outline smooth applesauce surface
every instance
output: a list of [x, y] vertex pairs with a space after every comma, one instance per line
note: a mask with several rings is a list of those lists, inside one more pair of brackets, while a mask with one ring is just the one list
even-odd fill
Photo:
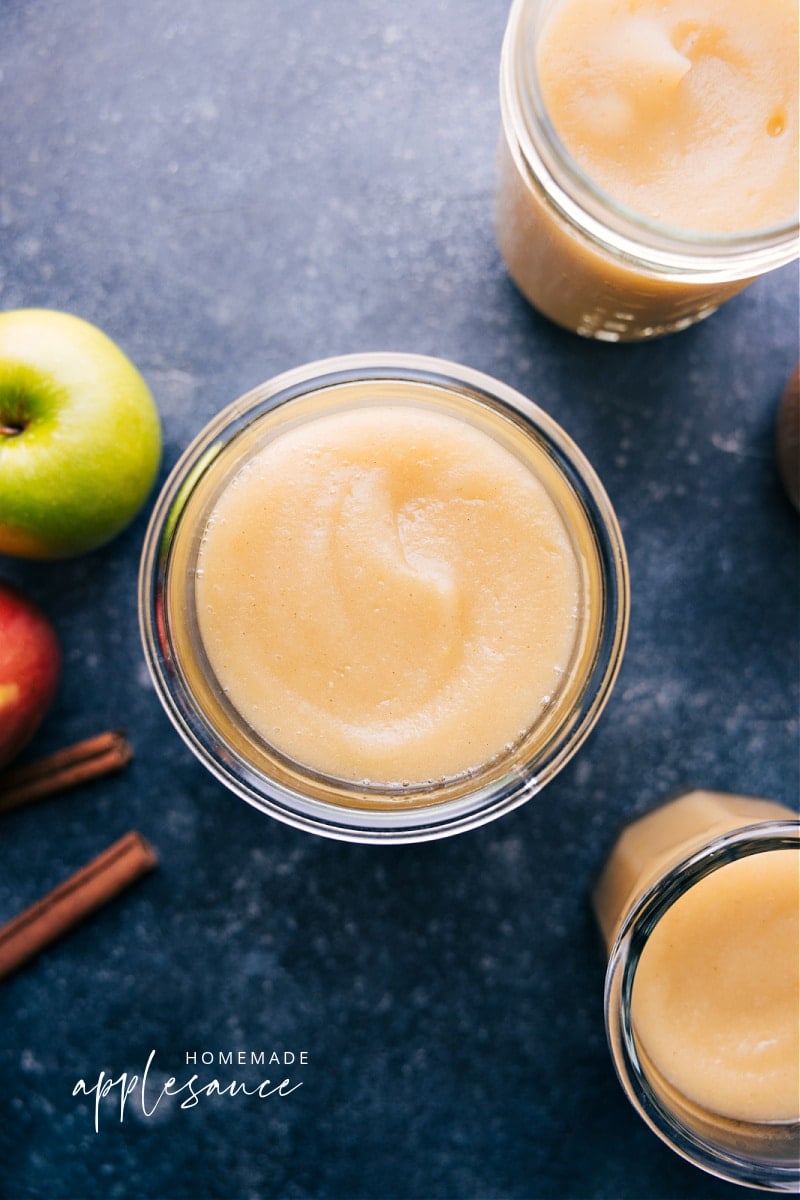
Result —
[[798, 208], [798, 0], [556, 0], [545, 22], [538, 46], [537, 67], [545, 107], [562, 142], [591, 180], [635, 212], [679, 229], [719, 233], [757, 230], [791, 220]]
[[447, 412], [386, 402], [318, 415], [281, 432], [257, 448], [220, 493], [207, 520], [197, 563], [195, 594], [200, 636], [213, 672], [234, 708], [266, 743], [302, 765], [332, 777], [381, 785], [423, 784], [472, 772], [517, 742], [553, 703], [575, 652], [581, 591], [580, 560], [561, 512], [532, 465], [478, 427]]
[[772, 850], [729, 863], [698, 882], [676, 901], [657, 925], [646, 944], [634, 980], [631, 1013], [640, 1049], [675, 1089], [708, 1111], [735, 1119], [755, 1122], [800, 1121], [800, 854], [794, 850]]

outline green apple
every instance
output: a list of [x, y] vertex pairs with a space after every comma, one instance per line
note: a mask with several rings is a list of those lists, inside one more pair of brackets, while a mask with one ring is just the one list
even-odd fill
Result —
[[139, 372], [118, 346], [94, 325], [67, 313], [42, 309], [22, 309], [0, 313], [0, 553], [30, 558], [64, 558], [91, 550], [112, 539], [130, 522], [143, 505], [155, 482], [161, 455], [161, 428], [153, 397]]

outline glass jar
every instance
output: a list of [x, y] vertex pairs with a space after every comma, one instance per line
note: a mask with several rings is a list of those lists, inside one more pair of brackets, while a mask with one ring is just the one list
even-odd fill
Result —
[[[416, 841], [471, 829], [525, 802], [549, 782], [581, 745], [599, 717], [618, 673], [627, 630], [629, 599], [625, 553], [617, 521], [598, 478], [579, 450], [549, 416], [511, 388], [467, 367], [419, 356], [369, 354], [327, 360], [288, 372], [256, 388], [221, 412], [200, 434], [175, 467], [154, 508], [145, 541], [140, 572], [140, 620], [146, 657], [159, 696], [174, 725], [197, 757], [227, 787], [260, 810], [301, 829], [354, 841]], [[260, 736], [230, 702], [211, 665], [199, 630], [196, 586], [199, 548], [217, 499], [237, 472], [269, 441], [320, 416], [349, 412], [380, 403], [447, 414], [488, 435], [534, 471], [556, 507], [578, 564], [580, 600], [574, 649], [560, 686], [522, 738], [471, 772], [415, 784], [373, 784], [367, 777], [354, 782], [302, 765]]]
[[[755, 798], [694, 791], [683, 795], [628, 826], [613, 849], [593, 896], [597, 917], [610, 951], [605, 990], [606, 1030], [615, 1069], [630, 1102], [653, 1131], [673, 1150], [710, 1174], [735, 1183], [780, 1192], [795, 1192], [800, 1181], [800, 1094], [784, 1095], [800, 1085], [800, 1056], [797, 1048], [782, 1048], [780, 1089], [774, 1080], [775, 1059], [763, 1023], [788, 1003], [787, 1025], [796, 1029], [800, 1016], [797, 976], [797, 931], [800, 908], [800, 823], [790, 808]], [[773, 947], [764, 939], [779, 923], [773, 910], [767, 915], [770, 880], [781, 883], [783, 934]], [[737, 958], [738, 940], [745, 946], [741, 961]], [[740, 982], [732, 987], [728, 972]]]
[[610, 342], [647, 339], [685, 328], [713, 313], [719, 305], [758, 276], [792, 261], [798, 254], [798, 220], [779, 227], [739, 233], [693, 235], [649, 220], [614, 200], [587, 177], [558, 138], [543, 103], [536, 72], [536, 46], [554, 0], [514, 0], [503, 44], [500, 73], [502, 127], [496, 201], [496, 239], [511, 276], [524, 296], [547, 317], [580, 335]]

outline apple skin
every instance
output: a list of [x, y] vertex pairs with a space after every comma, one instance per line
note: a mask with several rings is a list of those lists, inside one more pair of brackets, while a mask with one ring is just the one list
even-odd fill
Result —
[[161, 457], [161, 427], [153, 397], [139, 372], [117, 345], [95, 326], [74, 315], [47, 309], [21, 309], [0, 313], [0, 553], [28, 558], [65, 558], [90, 551], [115, 537], [137, 514], [154, 485]]
[[12, 585], [0, 579], [0, 768], [11, 761], [33, 737], [53, 702], [61, 676], [61, 654], [59, 642], [53, 626], [41, 610]]
[[796, 509], [800, 512], [800, 364], [798, 362], [787, 383], [779, 405], [776, 426], [776, 450], [780, 476], [788, 496]]

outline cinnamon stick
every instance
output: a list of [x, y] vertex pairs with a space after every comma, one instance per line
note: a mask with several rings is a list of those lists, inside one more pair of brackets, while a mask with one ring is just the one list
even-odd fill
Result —
[[12, 768], [0, 773], [0, 813], [9, 811], [121, 769], [133, 758], [132, 748], [121, 731], [107, 731], [29, 763]]
[[41, 899], [0, 928], [0, 980], [14, 972], [51, 943], [60, 937], [155, 867], [158, 860], [154, 848], [138, 833], [132, 830]]

